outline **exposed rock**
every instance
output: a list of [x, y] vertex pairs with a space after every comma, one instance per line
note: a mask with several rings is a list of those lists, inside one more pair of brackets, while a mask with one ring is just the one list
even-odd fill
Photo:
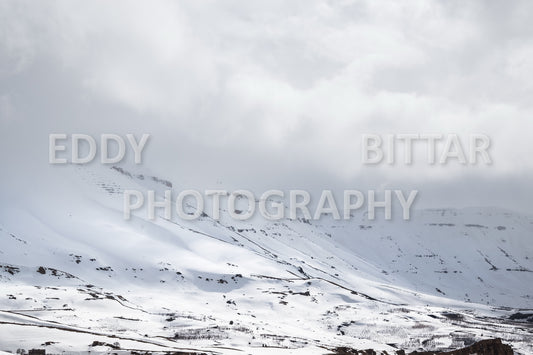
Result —
[[[480, 355], [513, 355], [513, 349], [508, 345], [502, 344], [501, 339], [486, 339], [478, 342], [470, 346], [461, 349], [444, 352], [438, 351], [420, 352], [414, 351], [408, 355], [469, 355], [473, 354]], [[377, 352], [372, 349], [362, 350], [357, 350], [346, 347], [338, 347], [333, 350], [334, 352], [330, 355], [374, 355], [379, 354], [384, 355], [389, 353], [386, 352]], [[394, 354], [401, 355], [405, 355], [404, 350], [397, 350]]]
[[510, 346], [502, 343], [500, 339], [486, 339], [478, 342], [468, 347], [462, 349], [445, 352], [414, 352], [409, 355], [468, 355], [474, 354], [481, 355], [513, 355], [513, 351]]

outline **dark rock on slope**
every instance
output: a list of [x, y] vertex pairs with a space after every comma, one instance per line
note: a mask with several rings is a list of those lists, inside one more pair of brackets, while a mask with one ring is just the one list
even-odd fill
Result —
[[[480, 355], [513, 355], [513, 351], [510, 346], [502, 343], [500, 339], [486, 339], [488, 340], [483, 340], [462, 349], [444, 352], [435, 351], [423, 352], [413, 352], [408, 355], [469, 355], [473, 354]], [[345, 347], [337, 347], [331, 355], [375, 355], [379, 354], [384, 355], [389, 353], [386, 352], [379, 353], [371, 349], [363, 350], [357, 350]], [[399, 350], [394, 354], [399, 355], [405, 355], [404, 350]]]
[[462, 349], [445, 352], [414, 352], [409, 355], [468, 355], [472, 354], [483, 355], [513, 355], [513, 351], [510, 346], [502, 343], [500, 339], [486, 339], [478, 342], [468, 347]]

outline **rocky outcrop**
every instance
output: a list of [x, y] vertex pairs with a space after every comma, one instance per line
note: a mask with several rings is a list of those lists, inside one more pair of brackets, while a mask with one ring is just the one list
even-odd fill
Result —
[[[470, 355], [474, 354], [479, 355], [513, 355], [513, 351], [510, 346], [502, 343], [501, 339], [486, 339], [478, 342], [470, 346], [461, 349], [443, 352], [441, 351], [418, 352], [414, 351], [408, 355]], [[338, 355], [374, 355], [378, 354], [385, 355], [390, 355], [386, 352], [377, 352], [371, 349], [363, 350], [357, 350], [345, 347], [339, 347], [335, 349], [333, 354]], [[401, 355], [405, 355], [404, 350], [399, 350], [394, 354]]]
[[513, 355], [513, 351], [510, 346], [502, 343], [501, 339], [486, 339], [478, 342], [468, 347], [462, 349], [445, 352], [414, 352], [409, 355], [469, 355], [473, 354], [482, 355]]

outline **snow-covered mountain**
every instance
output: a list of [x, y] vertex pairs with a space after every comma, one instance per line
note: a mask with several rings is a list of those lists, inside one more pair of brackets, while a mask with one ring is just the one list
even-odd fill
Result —
[[[268, 221], [259, 217], [242, 222], [230, 218], [224, 209], [218, 222], [206, 214], [194, 221], [158, 218], [151, 222], [141, 210], [129, 221], [123, 219], [123, 191], [128, 189], [165, 191], [173, 183], [157, 176], [121, 168], [69, 167], [57, 169], [58, 183], [45, 192], [1, 202], [0, 211], [0, 350], [45, 347], [50, 352], [122, 349], [219, 353], [267, 353], [324, 354], [339, 346], [361, 349], [371, 348], [388, 352], [458, 348], [484, 338], [501, 337], [519, 354], [533, 354], [533, 329], [525, 317], [516, 316], [533, 310], [533, 217], [495, 208], [417, 210], [411, 220], [369, 221], [363, 212], [346, 221], [290, 219]], [[173, 182], [176, 190], [187, 188]]]

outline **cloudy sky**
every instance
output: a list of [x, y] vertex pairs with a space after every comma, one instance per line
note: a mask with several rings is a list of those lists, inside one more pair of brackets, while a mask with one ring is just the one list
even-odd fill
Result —
[[[418, 207], [496, 206], [533, 213], [533, 116], [533, 21], [533, 3], [526, 1], [274, 1], [55, 1], [0, 1], [0, 157], [2, 164], [1, 189], [10, 190], [38, 165], [48, 170], [48, 133], [119, 133], [152, 134], [144, 163], [151, 171], [189, 187], [210, 188], [217, 186], [252, 189], [260, 192], [267, 188], [345, 189], [373, 189], [396, 188], [421, 190]], [[424, 133], [458, 134], [466, 140], [471, 133], [483, 133], [490, 137], [492, 165], [463, 166], [456, 163], [432, 166], [425, 163], [367, 166], [361, 163], [361, 135], [365, 133], [387, 134]]]

